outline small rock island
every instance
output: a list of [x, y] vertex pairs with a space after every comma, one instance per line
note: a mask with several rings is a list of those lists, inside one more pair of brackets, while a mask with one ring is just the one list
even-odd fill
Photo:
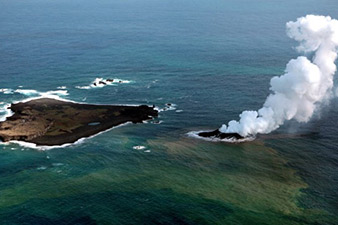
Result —
[[237, 133], [223, 133], [217, 129], [213, 131], [211, 131], [201, 132], [197, 134], [201, 137], [210, 138], [226, 139], [239, 140], [240, 140], [244, 138], [244, 137]]
[[0, 141], [7, 142], [13, 140], [23, 141], [46, 146], [60, 145], [68, 143], [73, 143], [81, 138], [91, 136], [105, 130], [127, 122], [140, 123], [158, 116], [158, 111], [151, 107], [145, 105], [137, 106], [100, 105], [75, 103], [47, 98], [41, 98], [25, 102], [13, 104], [9, 107], [14, 114], [6, 119], [6, 121], [0, 122]]

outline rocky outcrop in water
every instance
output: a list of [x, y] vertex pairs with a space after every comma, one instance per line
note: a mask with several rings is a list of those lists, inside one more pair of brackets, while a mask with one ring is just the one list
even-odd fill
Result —
[[39, 145], [61, 145], [67, 143], [72, 143], [83, 137], [87, 137], [116, 126], [127, 122], [138, 123], [157, 117], [158, 113], [154, 108], [145, 105], [137, 106], [92, 105], [90, 104], [82, 104], [63, 101], [47, 98], [42, 98], [22, 103], [12, 104], [10, 107], [14, 114], [6, 119], [6, 121], [0, 123], [0, 139], [5, 142], [16, 140], [30, 142]]
[[224, 133], [220, 132], [218, 129], [213, 131], [207, 132], [201, 132], [197, 134], [201, 137], [210, 138], [227, 139], [233, 139], [237, 140], [245, 138], [244, 137], [237, 133]]

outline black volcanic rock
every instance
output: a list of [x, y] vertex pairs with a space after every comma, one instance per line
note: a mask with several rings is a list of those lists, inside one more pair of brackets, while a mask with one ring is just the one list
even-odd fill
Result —
[[217, 130], [206, 132], [200, 132], [198, 135], [201, 137], [213, 138], [226, 139], [243, 139], [244, 137], [237, 133], [223, 133], [216, 129]]

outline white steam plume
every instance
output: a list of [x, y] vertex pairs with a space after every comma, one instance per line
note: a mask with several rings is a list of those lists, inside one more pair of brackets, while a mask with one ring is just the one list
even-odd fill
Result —
[[253, 136], [259, 133], [268, 133], [278, 128], [287, 120], [294, 119], [299, 122], [308, 122], [322, 101], [329, 99], [331, 95], [333, 84], [333, 77], [336, 71], [335, 61], [337, 57], [338, 37], [338, 20], [332, 19], [328, 16], [307, 15], [307, 16], [299, 18], [294, 22], [288, 22], [286, 25], [288, 36], [301, 43], [296, 50], [306, 53], [315, 52], [312, 61], [303, 56], [290, 60], [286, 67], [285, 74], [280, 76], [273, 77], [270, 82], [272, 92], [267, 98], [262, 108], [257, 111], [243, 111], [240, 115], [240, 121], [230, 121], [228, 125], [223, 125], [219, 130], [224, 133], [238, 133], [244, 137], [249, 136]]

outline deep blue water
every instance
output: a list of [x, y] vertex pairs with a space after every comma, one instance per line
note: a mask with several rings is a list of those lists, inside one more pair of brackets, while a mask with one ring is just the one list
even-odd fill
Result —
[[[243, 109], [259, 109], [269, 92], [269, 81], [272, 76], [283, 74], [286, 63], [299, 54], [292, 48], [297, 44], [285, 35], [285, 23], [307, 14], [322, 14], [338, 18], [338, 3], [333, 0], [238, 0], [184, 1], [126, 0], [78, 1], [52, 0], [36, 1], [0, 0], [0, 89], [32, 89], [42, 92], [56, 90], [60, 86], [66, 86], [69, 95], [61, 97], [75, 101], [100, 104], [154, 104], [162, 108], [167, 103], [175, 103], [177, 110], [160, 113], [161, 124], [144, 124], [130, 125], [112, 130], [73, 146], [45, 151], [26, 148], [14, 144], [0, 145], [0, 224], [338, 224], [338, 130], [336, 125], [338, 108], [336, 99], [308, 124], [289, 123], [271, 135], [250, 143], [232, 144], [207, 142], [186, 137], [188, 131], [217, 128], [223, 123], [236, 118]], [[88, 89], [79, 89], [75, 86], [87, 86], [97, 77], [131, 80], [131, 83]], [[17, 93], [8, 94], [0, 93], [2, 105], [30, 97]], [[150, 152], [134, 150], [135, 145], [144, 145]]]

